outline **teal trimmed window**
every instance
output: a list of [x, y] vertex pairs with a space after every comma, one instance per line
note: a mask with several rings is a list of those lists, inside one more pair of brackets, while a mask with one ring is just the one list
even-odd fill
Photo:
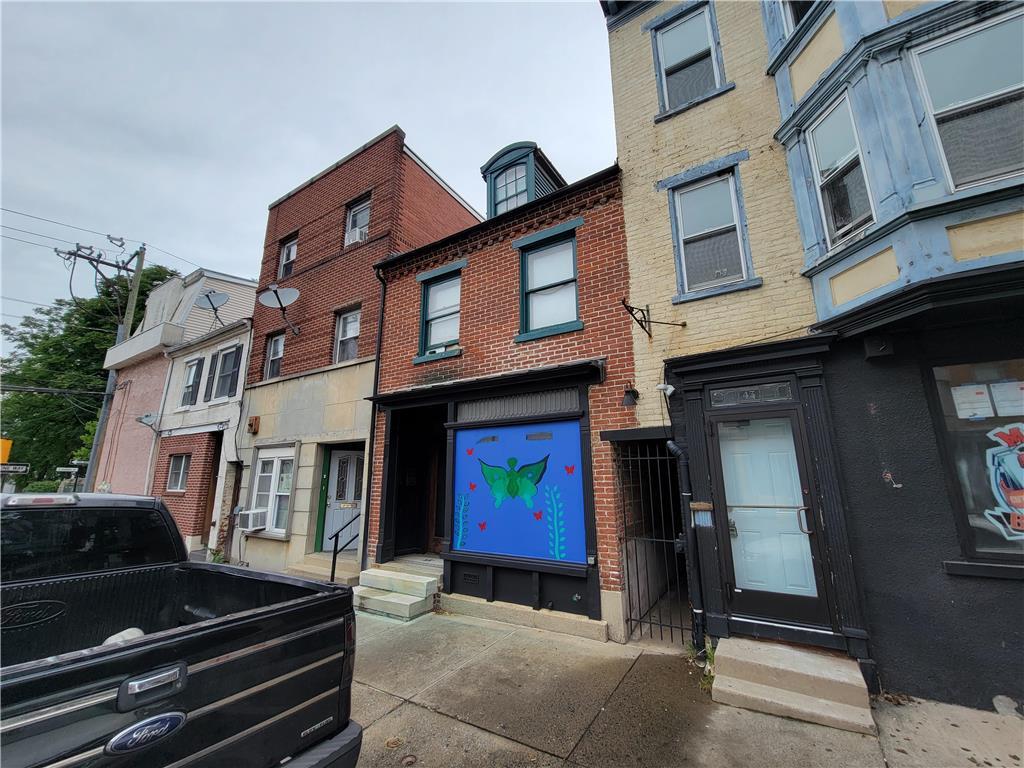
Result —
[[528, 197], [527, 188], [527, 163], [520, 163], [509, 168], [495, 176], [494, 185], [494, 203], [496, 215], [515, 208], [527, 202]]
[[584, 222], [581, 218], [524, 238], [513, 243], [520, 251], [520, 332], [515, 341], [527, 341], [537, 338], [580, 329], [584, 326], [578, 316], [576, 229]]
[[466, 263], [465, 259], [418, 275], [417, 279], [421, 284], [420, 338], [418, 354], [413, 362], [422, 362], [443, 357], [450, 357], [458, 353], [461, 294], [461, 271]]
[[565, 186], [565, 180], [551, 164], [534, 142], [518, 142], [507, 146], [494, 155], [480, 169], [487, 186], [487, 204], [488, 218], [504, 214]]

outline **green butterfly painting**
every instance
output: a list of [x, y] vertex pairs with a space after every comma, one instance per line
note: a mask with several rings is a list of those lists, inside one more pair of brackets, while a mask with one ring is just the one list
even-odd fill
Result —
[[549, 455], [539, 461], [523, 465], [516, 469], [517, 459], [513, 457], [507, 460], [507, 468], [490, 465], [480, 460], [481, 470], [494, 498], [494, 507], [498, 508], [507, 499], [521, 498], [528, 507], [532, 506], [534, 497], [538, 491], [537, 487], [545, 473]]

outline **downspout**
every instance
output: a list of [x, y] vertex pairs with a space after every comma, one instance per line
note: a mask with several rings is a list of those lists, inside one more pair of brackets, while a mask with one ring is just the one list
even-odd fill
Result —
[[681, 448], [670, 439], [666, 444], [669, 451], [677, 460], [678, 464], [684, 523], [686, 527], [686, 550], [685, 557], [691, 613], [692, 640], [698, 654], [702, 654], [705, 647], [705, 633], [700, 572], [697, 563], [697, 538], [693, 515], [690, 505], [692, 493], [688, 451]]
[[[365, 570], [368, 564], [367, 559], [368, 548], [367, 543], [372, 486], [374, 459], [377, 409], [375, 399], [371, 399], [370, 430], [368, 444], [366, 465], [369, 473], [369, 481], [367, 485], [367, 502], [362, 523], [361, 546], [361, 563], [360, 570]], [[372, 397], [376, 398], [379, 389], [380, 365], [386, 292], [386, 282], [383, 277], [380, 269], [375, 267], [374, 272], [381, 285], [381, 293], [379, 303], [375, 359], [375, 368], [372, 393]], [[381, 481], [383, 488], [383, 477]]]

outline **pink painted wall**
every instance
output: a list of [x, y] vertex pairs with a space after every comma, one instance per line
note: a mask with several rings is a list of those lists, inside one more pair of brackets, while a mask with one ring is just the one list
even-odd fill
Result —
[[136, 421], [136, 417], [152, 412], [159, 414], [167, 374], [170, 361], [160, 354], [119, 371], [117, 385], [103, 442], [96, 478], [96, 490], [107, 489], [105, 484], [109, 482], [109, 491], [115, 493], [146, 494], [148, 490], [151, 455], [155, 464], [154, 444], [157, 438], [152, 429]]

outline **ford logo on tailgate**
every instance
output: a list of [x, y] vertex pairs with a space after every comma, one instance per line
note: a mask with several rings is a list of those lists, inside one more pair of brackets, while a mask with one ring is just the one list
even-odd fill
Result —
[[148, 746], [170, 735], [176, 731], [185, 723], [186, 714], [182, 712], [168, 712], [145, 719], [121, 731], [108, 742], [104, 751], [109, 755], [119, 755], [135, 751]]
[[4, 606], [0, 612], [0, 627], [5, 630], [26, 628], [56, 619], [64, 615], [67, 609], [66, 603], [56, 600], [36, 600]]

